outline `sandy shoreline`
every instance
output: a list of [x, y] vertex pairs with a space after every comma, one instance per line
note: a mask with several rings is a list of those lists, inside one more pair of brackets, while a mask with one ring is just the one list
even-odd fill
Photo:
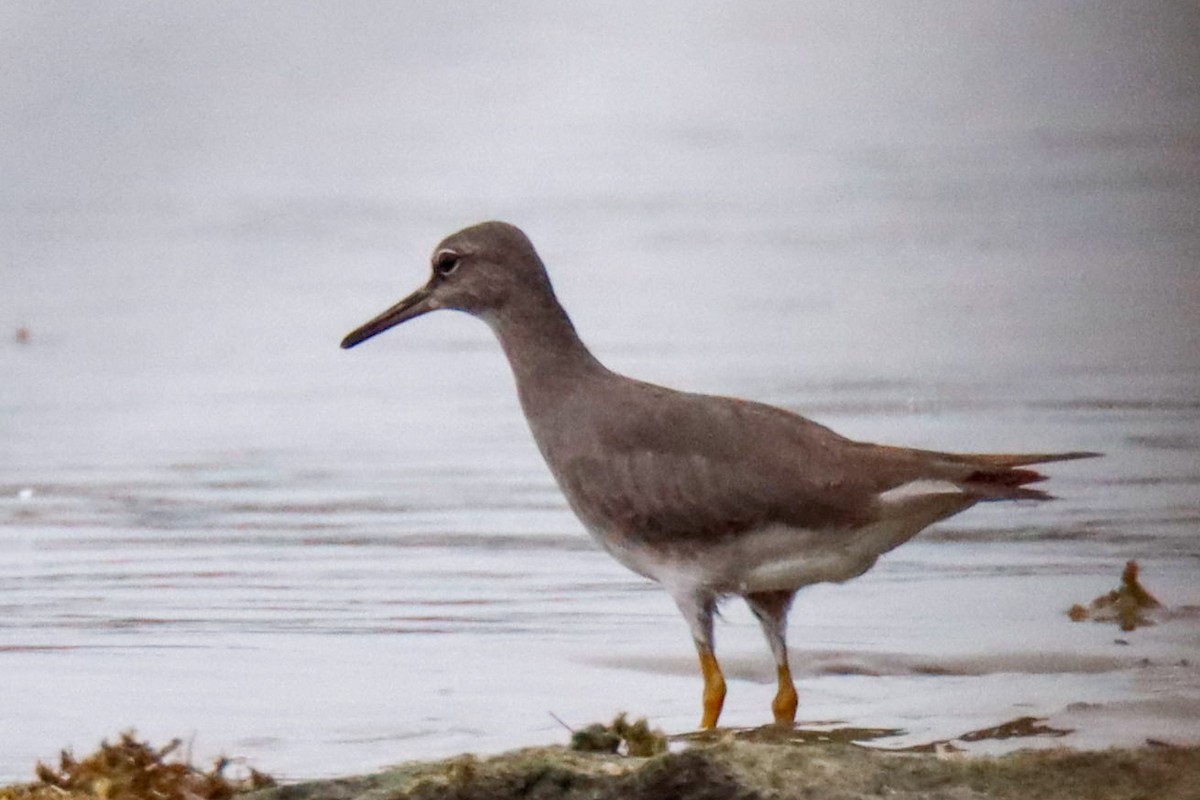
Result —
[[[844, 800], [886, 797], [896, 800], [998, 800], [1040, 798], [1070, 800], [1120, 800], [1152, 797], [1158, 800], [1194, 800], [1200, 796], [1200, 746], [1151, 745], [1083, 751], [1064, 747], [1013, 750], [1001, 755], [979, 755], [945, 742], [909, 751], [883, 750], [856, 744], [880, 732], [843, 728], [826, 732], [766, 728], [698, 733], [671, 742], [640, 724], [617, 727], [591, 726], [601, 733], [621, 731], [610, 744], [622, 752], [590, 751], [600, 740], [575, 735], [571, 744], [518, 749], [488, 757], [465, 754], [441, 760], [413, 761], [368, 774], [276, 785], [270, 777], [251, 770], [243, 778], [224, 775], [232, 761], [223, 760], [204, 771], [180, 757], [180, 740], [158, 749], [127, 734], [81, 760], [64, 753], [59, 767], [37, 765], [38, 783], [0, 787], [0, 800], [376, 800], [540, 798], [544, 800], [606, 800], [610, 798], [700, 800], [730, 800], [838, 798]], [[996, 739], [1025, 739], [1056, 734], [1041, 721], [1026, 718], [978, 733]]]
[[1059, 798], [1066, 800], [1113, 800], [1142, 797], [1190, 799], [1200, 796], [1200, 748], [1147, 747], [1133, 750], [1077, 751], [1064, 749], [1017, 752], [998, 757], [883, 752], [845, 744], [803, 745], [729, 740], [649, 758], [574, 752], [561, 747], [523, 749], [486, 759], [463, 756], [442, 761], [407, 764], [374, 775], [283, 786], [254, 793], [255, 800], [375, 800], [382, 798], [565, 798], [677, 798], [681, 800], [790, 798], [945, 798], [949, 800], [987, 800], [1005, 798]]

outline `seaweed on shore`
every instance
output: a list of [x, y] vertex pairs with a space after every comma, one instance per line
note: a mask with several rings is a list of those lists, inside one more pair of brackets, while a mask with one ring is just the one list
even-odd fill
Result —
[[176, 738], [163, 747], [157, 748], [137, 739], [131, 731], [122, 733], [117, 743], [102, 742], [97, 751], [82, 759], [76, 759], [70, 751], [61, 750], [58, 767], [54, 767], [38, 762], [35, 769], [38, 781], [34, 783], [0, 788], [0, 800], [90, 800], [97, 797], [106, 800], [227, 800], [242, 792], [274, 786], [272, 777], [251, 769], [246, 779], [232, 779], [223, 774], [231, 762], [225, 758], [218, 758], [209, 770], [199, 769], [177, 755], [182, 740]]
[[570, 750], [585, 752], [608, 753], [615, 754], [619, 752], [632, 757], [651, 757], [667, 751], [667, 736], [659, 730], [651, 730], [646, 719], [642, 718], [630, 724], [625, 713], [620, 713], [610, 725], [606, 726], [599, 723], [593, 724], [572, 733], [570, 744]]

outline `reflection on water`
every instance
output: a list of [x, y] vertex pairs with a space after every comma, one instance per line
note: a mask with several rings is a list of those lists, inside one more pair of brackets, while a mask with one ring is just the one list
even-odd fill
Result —
[[[345, 772], [419, 756], [562, 739], [550, 712], [579, 725], [627, 710], [674, 732], [695, 725], [700, 696], [691, 643], [668, 597], [597, 552], [565, 507], [525, 430], [501, 353], [482, 324], [438, 314], [343, 354], [340, 336], [424, 280], [426, 253], [443, 234], [483, 217], [506, 217], [529, 229], [584, 337], [611, 367], [682, 388], [744, 395], [798, 410], [855, 437], [952, 450], [1104, 450], [1106, 459], [1050, 467], [1056, 503], [984, 506], [926, 533], [850, 585], [812, 587], [799, 597], [791, 631], [805, 719], [905, 730], [900, 747], [1033, 715], [1057, 715], [1079, 729], [1068, 745], [1200, 737], [1200, 621], [1186, 613], [1130, 635], [1069, 622], [1064, 610], [1111, 588], [1126, 559], [1139, 559], [1147, 585], [1170, 606], [1200, 605], [1200, 283], [1196, 279], [1200, 107], [1184, 9], [1152, 3], [1136, 21], [1107, 8], [1030, 10], [937, 4], [899, 19], [834, 4], [640, 9], [613, 16], [528, 1], [488, 20], [433, 4], [371, 4], [236, 23], [198, 6], [160, 8], [121, 27], [96, 19], [85, 42], [58, 18], [15, 14], [22, 45], [4, 52], [0, 264], [0, 458], [0, 779], [17, 779], [64, 744], [82, 749], [128, 725], [154, 740], [195, 734], [198, 754], [224, 749], [292, 777]], [[731, 603], [717, 633], [730, 684], [728, 724], [761, 724], [774, 688], [769, 656], [749, 612]], [[70, 53], [50, 71], [34, 69], [44, 52]]]

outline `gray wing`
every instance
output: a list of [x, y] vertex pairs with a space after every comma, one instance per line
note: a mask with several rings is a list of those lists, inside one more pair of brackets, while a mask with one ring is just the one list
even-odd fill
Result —
[[[591, 405], [606, 409], [588, 427], [571, 432], [569, 448], [545, 454], [578, 515], [591, 526], [647, 541], [678, 543], [711, 541], [775, 523], [811, 530], [849, 530], [872, 522], [889, 513], [928, 517], [924, 525], [983, 500], [1049, 497], [1024, 485], [1042, 478], [1036, 471], [1014, 468], [1020, 465], [1092, 455], [1081, 453], [1025, 455], [960, 455], [855, 442], [797, 414], [758, 403], [677, 392], [648, 384], [638, 384], [639, 392]], [[932, 487], [895, 502], [885, 502], [887, 492], [911, 484]]]
[[756, 403], [688, 394], [646, 385], [636, 403], [605, 403], [606, 411], [588, 429], [574, 432], [567, 456], [546, 455], [577, 513], [590, 525], [609, 530], [616, 529], [645, 540], [712, 540], [776, 522], [807, 528], [849, 528], [865, 522], [878, 484], [859, 468], [863, 456], [854, 443], [817, 424], [789, 412]]

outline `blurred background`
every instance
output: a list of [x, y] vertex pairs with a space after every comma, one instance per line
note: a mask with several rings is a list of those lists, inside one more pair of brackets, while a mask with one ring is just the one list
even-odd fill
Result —
[[[427, 316], [347, 354], [339, 338], [425, 280], [431, 249], [446, 233], [487, 218], [507, 219], [530, 233], [584, 339], [611, 368], [681, 388], [749, 397], [796, 409], [853, 436], [936, 449], [1105, 451], [1107, 458], [1053, 468], [1056, 503], [980, 508], [924, 534], [850, 585], [813, 587], [799, 597], [790, 635], [800, 668], [801, 719], [904, 728], [899, 744], [952, 735], [1026, 713], [1066, 720], [1078, 745], [1200, 738], [1200, 579], [1200, 8], [1193, 2], [771, 2], [553, 3], [17, 2], [0, 5], [0, 779], [25, 779], [34, 761], [133, 726], [150, 737], [190, 736], [198, 753], [230, 752], [289, 778], [342, 773], [411, 758], [563, 739], [548, 711], [579, 727], [625, 709], [675, 733], [696, 725], [700, 686], [686, 629], [666, 595], [599, 554], [567, 510], [527, 433], [501, 352], [484, 325], [458, 314]], [[750, 615], [731, 603], [717, 638], [732, 682], [725, 723], [765, 723], [774, 675]], [[1115, 629], [1069, 622], [1062, 611], [1110, 589], [1130, 557], [1177, 617], [1123, 637]]]

